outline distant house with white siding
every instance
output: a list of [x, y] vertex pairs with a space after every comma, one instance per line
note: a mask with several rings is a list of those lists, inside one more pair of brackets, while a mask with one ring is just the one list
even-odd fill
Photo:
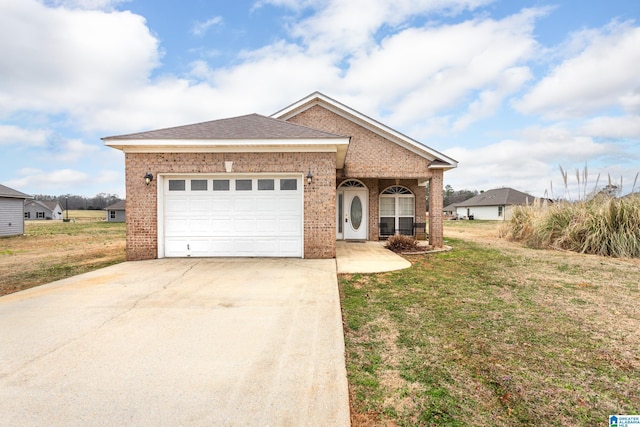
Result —
[[107, 212], [106, 217], [106, 222], [125, 222], [126, 218], [126, 212], [125, 207], [126, 203], [123, 199], [123, 201], [119, 201], [105, 208]]
[[33, 197], [0, 184], [0, 236], [11, 236], [24, 234], [24, 201]]
[[24, 218], [28, 220], [61, 220], [63, 217], [63, 209], [58, 201], [49, 201], [29, 200], [25, 201], [24, 210]]
[[532, 204], [536, 198], [529, 194], [510, 188], [500, 188], [483, 192], [465, 201], [455, 204], [456, 213], [459, 218], [473, 218], [477, 220], [511, 220], [512, 206], [521, 205]]

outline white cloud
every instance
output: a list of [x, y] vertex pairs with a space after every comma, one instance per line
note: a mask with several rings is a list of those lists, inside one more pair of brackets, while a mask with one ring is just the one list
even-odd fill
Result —
[[582, 133], [596, 137], [611, 138], [631, 138], [640, 139], [640, 115], [633, 115], [631, 116], [621, 116], [617, 117], [607, 116], [596, 117], [586, 122], [581, 128]]
[[[447, 14], [457, 14], [464, 10], [473, 10], [494, 0], [398, 0], [394, 1], [382, 0], [329, 0], [315, 3], [316, 13], [294, 24], [291, 29], [292, 36], [300, 38], [309, 49], [310, 53], [315, 54], [329, 51], [350, 54], [372, 45], [376, 33], [384, 26], [394, 28], [401, 26], [411, 17], [419, 16], [437, 12]], [[276, 0], [272, 3], [280, 5], [290, 5], [289, 1]]]
[[14, 145], [23, 146], [43, 146], [46, 142], [46, 140], [50, 133], [49, 131], [40, 129], [36, 130], [26, 129], [17, 126], [9, 125], [0, 125], [0, 146]]
[[95, 10], [111, 10], [117, 6], [121, 4], [128, 2], [132, 0], [44, 0], [43, 3], [48, 5], [57, 6], [74, 9]]
[[55, 146], [50, 144], [51, 153], [47, 153], [48, 157], [48, 160], [53, 160], [57, 162], [70, 163], [79, 161], [81, 159], [96, 153], [100, 148], [94, 144], [87, 144], [78, 139], [67, 139], [69, 140], [56, 141], [54, 142]]
[[619, 23], [614, 21], [602, 30], [588, 30], [577, 34], [573, 37], [579, 39], [578, 46], [587, 45], [579, 53], [567, 59], [556, 67], [515, 104], [517, 109], [528, 114], [537, 114], [550, 118], [570, 118], [583, 116], [608, 107], [621, 107], [631, 112], [640, 112], [640, 75], [637, 71], [637, 66], [640, 62], [640, 27], [636, 27], [629, 23]]
[[594, 162], [604, 156], [619, 155], [618, 148], [610, 144], [597, 143], [591, 137], [577, 136], [561, 127], [527, 129], [518, 139], [505, 140], [479, 148], [454, 147], [444, 152], [460, 162], [460, 167], [447, 173], [446, 181], [455, 188], [481, 189], [485, 190], [507, 186], [528, 192], [541, 198], [546, 190], [551, 190], [551, 181], [557, 181], [558, 173], [558, 165], [563, 165], [567, 170], [576, 165]]
[[143, 17], [127, 12], [105, 12], [59, 8], [48, 8], [33, 0], [23, 0], [16, 2], [0, 2], [0, 50], [9, 61], [0, 61], [0, 116], [7, 116], [18, 111], [36, 111], [48, 114], [71, 112], [82, 115], [84, 110], [106, 104], [114, 104], [146, 83], [151, 70], [159, 64], [158, 41], [151, 35]]
[[22, 177], [7, 181], [7, 185], [13, 188], [21, 188], [29, 192], [39, 194], [50, 194], [71, 192], [71, 189], [81, 188], [88, 183], [89, 176], [84, 172], [71, 169], [62, 169], [50, 171], [46, 171], [39, 169], [28, 168], [17, 171]]
[[211, 27], [218, 26], [223, 24], [223, 18], [219, 16], [215, 16], [203, 22], [196, 22], [192, 28], [192, 33], [197, 36], [204, 36]]
[[504, 97], [518, 90], [530, 77], [530, 71], [524, 63], [533, 56], [537, 45], [533, 35], [534, 21], [547, 11], [528, 9], [517, 14], [498, 21], [490, 19], [476, 19], [455, 24], [421, 28], [409, 28], [387, 37], [377, 47], [354, 57], [344, 79], [344, 85], [353, 93], [370, 97], [375, 110], [388, 111], [386, 119], [393, 126], [408, 127], [420, 137], [434, 132], [425, 126], [427, 120], [437, 115], [448, 114], [462, 105], [469, 104], [469, 109], [456, 125], [460, 129], [477, 119], [493, 113], [503, 102]]

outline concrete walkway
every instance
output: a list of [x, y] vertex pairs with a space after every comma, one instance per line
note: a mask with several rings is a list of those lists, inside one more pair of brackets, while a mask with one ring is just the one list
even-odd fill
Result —
[[127, 262], [0, 298], [0, 424], [14, 426], [200, 425], [231, 426], [349, 426], [349, 407], [342, 324], [334, 260], [258, 259], [165, 259], [140, 262]]
[[385, 242], [371, 241], [337, 241], [336, 254], [337, 273], [378, 273], [405, 269], [410, 267], [411, 263], [402, 257], [389, 250], [384, 247]]

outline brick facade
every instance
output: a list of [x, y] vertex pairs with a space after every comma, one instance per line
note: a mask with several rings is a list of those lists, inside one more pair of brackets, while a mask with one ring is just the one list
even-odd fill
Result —
[[160, 174], [180, 174], [225, 173], [224, 161], [233, 161], [233, 173], [298, 173], [304, 175], [311, 171], [314, 177], [310, 186], [304, 182], [304, 258], [334, 258], [336, 253], [336, 193], [339, 183], [350, 178], [359, 179], [368, 188], [368, 238], [376, 241], [379, 237], [379, 205], [380, 193], [392, 185], [401, 185], [411, 190], [415, 198], [414, 222], [426, 223], [426, 187], [418, 184], [430, 181], [429, 238], [432, 245], [440, 248], [443, 244], [443, 214], [442, 207], [443, 171], [429, 168], [430, 160], [402, 146], [407, 142], [378, 128], [379, 133], [370, 130], [372, 125], [346, 112], [342, 116], [319, 105], [315, 105], [288, 118], [289, 122], [334, 134], [350, 137], [344, 168], [336, 171], [336, 153], [268, 153], [248, 152], [226, 153], [143, 153], [127, 152], [125, 156], [127, 200], [126, 218], [127, 228], [127, 260], [151, 259], [158, 257], [158, 201], [157, 178], [146, 186], [143, 177], [148, 171], [156, 177]]
[[156, 258], [158, 253], [157, 180], [153, 180], [147, 187], [143, 178], [148, 171], [155, 176], [159, 174], [183, 173], [225, 173], [224, 161], [233, 160], [233, 173], [298, 173], [306, 175], [309, 170], [313, 173], [313, 183], [309, 186], [304, 181], [304, 258], [335, 258], [335, 208], [336, 204], [335, 175], [336, 153], [127, 153], [125, 157], [126, 173], [127, 207], [126, 211], [127, 233], [127, 260], [139, 260]]
[[[441, 248], [443, 244], [442, 229], [443, 212], [442, 207], [442, 170], [429, 169], [429, 160], [402, 147], [391, 140], [392, 136], [388, 139], [366, 128], [366, 123], [360, 123], [355, 117], [348, 119], [318, 105], [316, 105], [291, 117], [288, 121], [337, 134], [350, 136], [351, 138], [345, 162], [345, 169], [337, 171], [336, 187], [345, 180], [351, 178], [360, 180], [369, 190], [368, 222], [369, 230], [368, 235], [370, 240], [377, 240], [379, 236], [379, 201], [380, 193], [390, 186], [398, 184], [411, 190], [415, 198], [415, 212], [414, 223], [426, 223], [426, 187], [417, 185], [421, 182], [429, 181], [431, 192], [440, 194], [440, 198], [431, 196], [429, 227], [430, 244]], [[415, 237], [424, 238], [424, 234], [421, 233]]]

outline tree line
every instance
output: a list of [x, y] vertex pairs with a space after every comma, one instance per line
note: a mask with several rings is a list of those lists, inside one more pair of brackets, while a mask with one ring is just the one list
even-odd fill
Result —
[[40, 201], [58, 201], [63, 209], [76, 210], [101, 210], [119, 201], [124, 200], [117, 195], [104, 193], [100, 193], [93, 197], [88, 197], [84, 196], [67, 194], [61, 195], [46, 195], [40, 194], [34, 195], [34, 199]]

